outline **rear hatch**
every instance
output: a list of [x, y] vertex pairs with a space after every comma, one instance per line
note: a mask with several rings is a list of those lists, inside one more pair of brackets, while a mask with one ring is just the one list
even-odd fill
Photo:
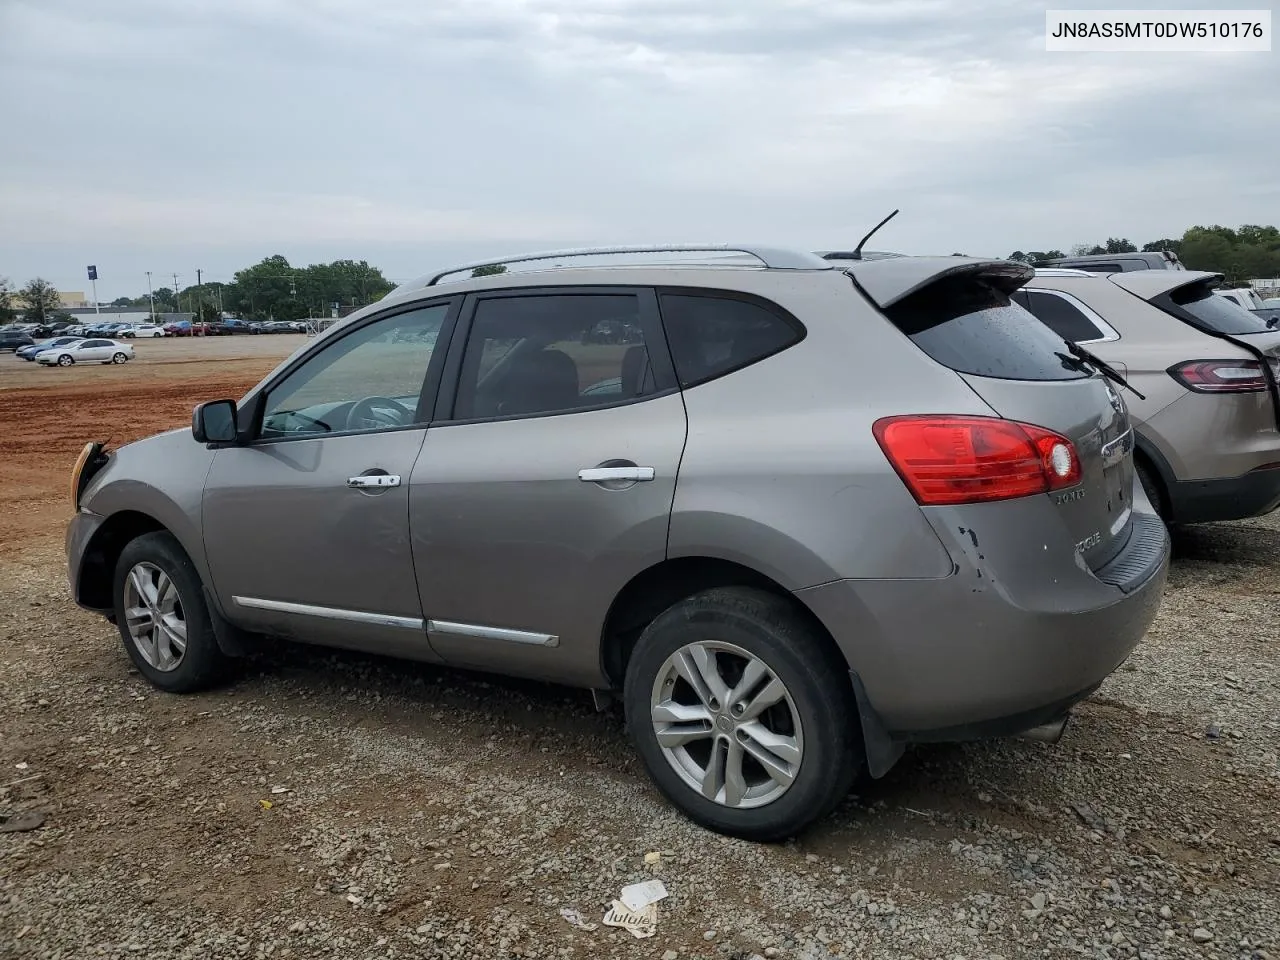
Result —
[[1214, 285], [1222, 280], [1222, 274], [1196, 271], [1172, 275], [1148, 274], [1113, 275], [1112, 282], [1183, 322], [1209, 335], [1243, 348], [1254, 356], [1258, 373], [1262, 375], [1271, 399], [1274, 423], [1280, 430], [1280, 330], [1269, 325], [1268, 320], [1213, 292]]
[[912, 342], [937, 362], [953, 369], [998, 416], [1051, 430], [1072, 441], [1082, 466], [1080, 484], [1047, 494], [1086, 565], [1097, 571], [1123, 549], [1129, 537], [1134, 470], [1132, 455], [1133, 435], [1126, 407], [1112, 383], [1070, 354], [1068, 344], [1008, 296], [1035, 274], [1032, 267], [1010, 262], [948, 257], [905, 257], [853, 265], [847, 270], [857, 285]]

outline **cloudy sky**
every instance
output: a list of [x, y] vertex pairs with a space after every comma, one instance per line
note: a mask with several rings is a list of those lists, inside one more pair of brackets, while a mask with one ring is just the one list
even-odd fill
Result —
[[817, 248], [848, 246], [892, 208], [903, 210], [871, 246], [913, 252], [1006, 254], [1124, 236], [1140, 243], [1201, 223], [1280, 222], [1280, 54], [1073, 54], [1044, 52], [1044, 5], [1013, 0], [505, 0], [110, 0], [0, 0], [0, 274], [19, 284], [39, 273], [65, 289], [87, 289], [84, 265], [98, 265], [102, 299], [145, 291], [145, 270], [190, 285], [198, 268], [215, 281], [273, 252], [300, 263], [365, 257], [399, 280], [461, 258], [583, 243], [749, 240]]

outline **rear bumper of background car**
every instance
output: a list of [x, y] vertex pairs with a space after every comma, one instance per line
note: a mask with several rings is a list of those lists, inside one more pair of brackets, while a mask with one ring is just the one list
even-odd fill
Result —
[[1258, 468], [1238, 477], [1183, 481], [1171, 481], [1166, 484], [1171, 521], [1181, 523], [1213, 522], [1251, 518], [1268, 514], [1280, 507], [1280, 463]]
[[860, 684], [864, 713], [870, 709], [887, 737], [898, 743], [1010, 735], [1058, 718], [1120, 666], [1147, 631], [1158, 610], [1168, 567], [1169, 541], [1163, 522], [1135, 504], [1129, 543], [1105, 569], [1091, 573], [1071, 550], [1054, 549], [1029, 539], [1016, 504], [987, 512], [991, 523], [976, 522], [972, 508], [964, 516], [948, 507], [926, 510], [957, 565], [951, 576], [930, 580], [842, 580], [798, 591], [797, 595], [834, 635]]

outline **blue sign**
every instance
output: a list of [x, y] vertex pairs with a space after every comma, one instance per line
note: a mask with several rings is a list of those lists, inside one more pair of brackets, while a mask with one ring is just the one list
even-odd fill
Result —
[[98, 277], [97, 272], [96, 265], [89, 265], [87, 269], [88, 271], [88, 279], [95, 282]]

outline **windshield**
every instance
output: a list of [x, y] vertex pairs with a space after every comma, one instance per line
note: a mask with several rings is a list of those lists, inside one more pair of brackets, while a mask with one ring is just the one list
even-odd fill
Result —
[[1269, 329], [1265, 320], [1247, 310], [1234, 301], [1214, 293], [1207, 283], [1197, 283], [1173, 291], [1168, 295], [1169, 300], [1189, 316], [1195, 324], [1216, 333], [1230, 335], [1242, 335], [1265, 332]]

